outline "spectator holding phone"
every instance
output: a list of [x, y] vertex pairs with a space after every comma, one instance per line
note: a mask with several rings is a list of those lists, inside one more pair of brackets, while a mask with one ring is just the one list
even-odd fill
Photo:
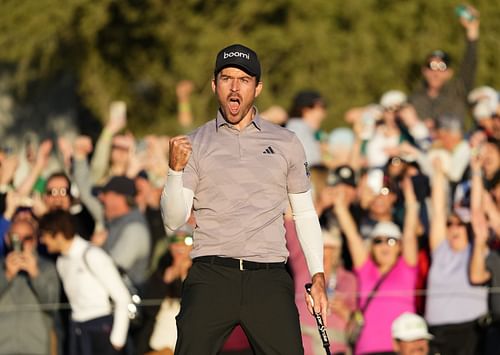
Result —
[[14, 217], [5, 239], [8, 251], [1, 261], [0, 284], [0, 307], [1, 311], [0, 320], [0, 354], [35, 354], [46, 355], [50, 354], [51, 342], [51, 333], [53, 326], [53, 312], [46, 306], [59, 302], [60, 287], [55, 265], [37, 253], [37, 228], [36, 221], [22, 218]]

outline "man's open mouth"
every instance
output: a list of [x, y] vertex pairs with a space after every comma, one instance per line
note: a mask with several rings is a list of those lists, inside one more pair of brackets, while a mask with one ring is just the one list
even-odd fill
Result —
[[232, 114], [234, 115], [238, 113], [239, 111], [241, 101], [240, 100], [238, 97], [230, 97], [229, 100], [229, 109], [231, 113]]

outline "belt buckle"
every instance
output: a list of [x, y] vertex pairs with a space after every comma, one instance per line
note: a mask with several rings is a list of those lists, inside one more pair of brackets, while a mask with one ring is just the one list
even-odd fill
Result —
[[240, 271], [244, 271], [246, 270], [243, 266], [243, 259], [239, 259], [239, 269]]

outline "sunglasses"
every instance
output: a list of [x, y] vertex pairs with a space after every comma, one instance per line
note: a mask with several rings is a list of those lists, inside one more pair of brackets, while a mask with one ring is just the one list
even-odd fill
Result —
[[438, 61], [434, 60], [427, 63], [427, 68], [433, 71], [439, 71], [443, 72], [447, 70], [448, 68], [446, 63], [442, 61]]
[[392, 247], [396, 245], [398, 241], [398, 239], [391, 237], [386, 238], [384, 237], [377, 237], [372, 240], [373, 245], [379, 245], [383, 243], [387, 244], [387, 245]]
[[54, 197], [59, 196], [63, 197], [68, 195], [68, 188], [64, 187], [60, 187], [62, 188], [54, 188], [46, 190], [45, 194], [48, 196], [52, 196]]

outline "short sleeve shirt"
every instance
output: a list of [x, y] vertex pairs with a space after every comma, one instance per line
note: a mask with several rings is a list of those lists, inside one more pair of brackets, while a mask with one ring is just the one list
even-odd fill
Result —
[[185, 188], [191, 189], [194, 193], [193, 207], [196, 220], [192, 257], [207, 255], [238, 258], [260, 262], [284, 262], [288, 256], [286, 246], [283, 216], [288, 204], [288, 193], [301, 193], [310, 189], [309, 172], [303, 147], [294, 133], [286, 129], [262, 119], [257, 112], [251, 124], [240, 131], [227, 122], [219, 111], [216, 119], [209, 121], [189, 135], [193, 150], [189, 161], [183, 173], [183, 183]]

